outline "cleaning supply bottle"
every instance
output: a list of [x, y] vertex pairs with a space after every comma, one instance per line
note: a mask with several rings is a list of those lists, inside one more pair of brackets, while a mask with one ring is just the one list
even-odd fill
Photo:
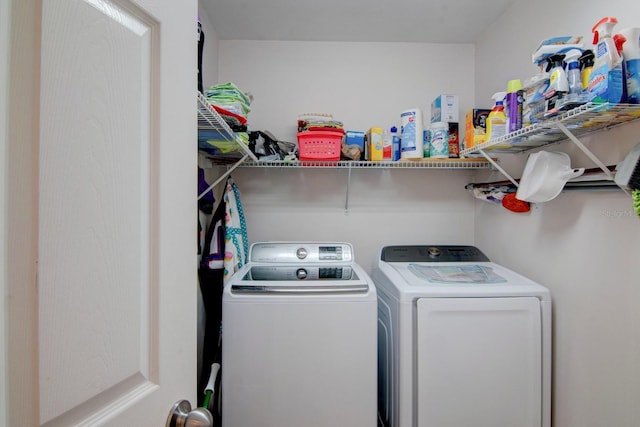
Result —
[[397, 131], [397, 127], [396, 126], [392, 126], [390, 130], [392, 137], [392, 161], [396, 161], [400, 160], [401, 154], [400, 155], [401, 151], [400, 145], [401, 146], [400, 138]]
[[619, 56], [623, 58], [622, 63], [622, 93], [620, 101], [626, 103], [627, 101], [627, 86], [626, 84], [627, 80], [626, 69], [626, 65], [624, 60], [622, 51], [623, 49], [623, 45], [627, 39], [621, 34], [615, 34], [613, 37], [614, 44]]
[[622, 49], [623, 62], [625, 70], [627, 97], [627, 102], [631, 104], [640, 104], [640, 28], [626, 28], [620, 31], [625, 40]]
[[582, 83], [579, 59], [582, 53], [579, 49], [571, 49], [565, 56], [565, 61], [567, 64], [567, 74], [569, 98], [572, 100], [577, 100], [582, 92]]
[[583, 93], [587, 93], [589, 80], [592, 70], [594, 64], [594, 60], [595, 56], [592, 50], [586, 49], [579, 58], [581, 74], [582, 88]]
[[604, 17], [591, 29], [594, 34], [594, 39], [593, 43], [596, 47], [595, 52], [595, 62], [589, 79], [588, 90], [588, 96], [590, 101], [595, 102], [602, 102], [619, 103], [622, 98], [622, 86], [623, 82], [622, 69], [622, 59], [618, 53], [612, 38], [613, 27], [618, 23], [617, 19], [613, 17]]
[[430, 158], [449, 158], [449, 126], [447, 122], [431, 122], [430, 137]]
[[503, 101], [506, 96], [506, 92], [497, 92], [492, 97], [495, 102], [494, 106], [488, 116], [486, 123], [486, 128], [487, 140], [493, 140], [504, 136], [507, 132], [507, 118], [504, 112], [504, 108]]
[[566, 100], [565, 98], [569, 91], [567, 75], [563, 67], [564, 54], [553, 54], [548, 59], [547, 69], [550, 73], [550, 82], [548, 91], [545, 95], [546, 102], [545, 109], [545, 116], [557, 113], [563, 105]]
[[553, 54], [548, 59], [548, 64], [547, 69], [550, 73], [550, 83], [549, 90], [554, 90], [560, 94], [565, 94], [569, 92], [569, 87], [568, 82], [567, 75], [563, 67], [564, 54]]
[[422, 111], [418, 108], [412, 108], [401, 113], [401, 158], [423, 158], [423, 120]]
[[520, 129], [522, 125], [523, 97], [522, 83], [520, 79], [514, 79], [509, 81], [507, 85], [506, 102], [505, 108], [507, 119], [507, 132], [513, 132]]
[[383, 130], [382, 142], [382, 146], [383, 154], [382, 159], [389, 162], [392, 158], [393, 138], [389, 126]]

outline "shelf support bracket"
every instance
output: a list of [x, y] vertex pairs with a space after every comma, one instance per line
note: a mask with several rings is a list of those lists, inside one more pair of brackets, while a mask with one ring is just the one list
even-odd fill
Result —
[[609, 168], [600, 161], [580, 140], [562, 123], [558, 121], [557, 127], [581, 150], [602, 170], [611, 181], [613, 181], [614, 177]]
[[517, 187], [519, 187], [519, 186], [518, 182], [505, 171], [502, 167], [498, 165], [498, 163], [487, 154], [484, 150], [480, 149], [479, 151], [489, 162], [489, 163], [505, 176], [507, 179]]
[[[560, 130], [582, 151], [603, 171], [609, 180], [614, 181], [614, 176], [608, 167], [597, 158], [576, 136], [562, 123], [558, 121], [557, 125]], [[630, 192], [625, 188], [620, 187], [624, 193], [630, 196]]]
[[250, 154], [245, 154], [241, 159], [236, 162], [233, 166], [229, 168], [220, 176], [216, 179], [214, 183], [210, 185], [210, 186], [199, 195], [197, 200], [199, 200], [203, 197], [210, 191], [214, 188], [230, 174], [234, 170], [248, 158]]

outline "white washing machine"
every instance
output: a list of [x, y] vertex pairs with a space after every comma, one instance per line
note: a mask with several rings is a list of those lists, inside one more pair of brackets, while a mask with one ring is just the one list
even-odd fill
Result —
[[249, 262], [230, 279], [223, 291], [222, 322], [222, 364], [221, 377], [222, 427], [333, 427], [338, 426], [361, 427], [375, 427], [377, 416], [377, 303], [375, 286], [366, 272], [355, 262], [352, 245], [345, 243], [266, 242], [253, 244], [250, 249]]
[[549, 427], [551, 398], [551, 298], [548, 289], [506, 268], [491, 262], [480, 250], [471, 246], [387, 246], [382, 249], [372, 268], [371, 276], [376, 285], [378, 294], [379, 384], [380, 417], [387, 426], [395, 427]]

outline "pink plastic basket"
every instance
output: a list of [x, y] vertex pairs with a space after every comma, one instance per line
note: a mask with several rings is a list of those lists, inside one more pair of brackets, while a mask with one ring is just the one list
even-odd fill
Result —
[[300, 160], [327, 160], [336, 161], [340, 160], [341, 148], [343, 133], [334, 131], [305, 131], [297, 134], [298, 140]]

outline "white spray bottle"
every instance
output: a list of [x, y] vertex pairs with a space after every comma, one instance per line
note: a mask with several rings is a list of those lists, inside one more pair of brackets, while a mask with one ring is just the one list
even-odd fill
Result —
[[567, 73], [569, 99], [574, 100], [578, 99], [582, 92], [582, 85], [579, 59], [582, 54], [582, 51], [578, 49], [572, 49], [565, 54], [565, 61], [567, 65]]
[[559, 94], [557, 98], [561, 98], [565, 94], [569, 92], [569, 88], [567, 75], [563, 67], [564, 54], [553, 54], [548, 59], [548, 65], [547, 69], [550, 73], [550, 83], [549, 90], [553, 89]]
[[622, 59], [619, 54], [612, 38], [613, 27], [618, 23], [617, 19], [613, 17], [604, 17], [591, 29], [594, 34], [594, 41], [596, 56], [594, 66], [589, 79], [588, 90], [589, 100], [596, 102], [604, 102], [619, 103], [622, 98], [622, 86], [623, 82], [622, 69]]

